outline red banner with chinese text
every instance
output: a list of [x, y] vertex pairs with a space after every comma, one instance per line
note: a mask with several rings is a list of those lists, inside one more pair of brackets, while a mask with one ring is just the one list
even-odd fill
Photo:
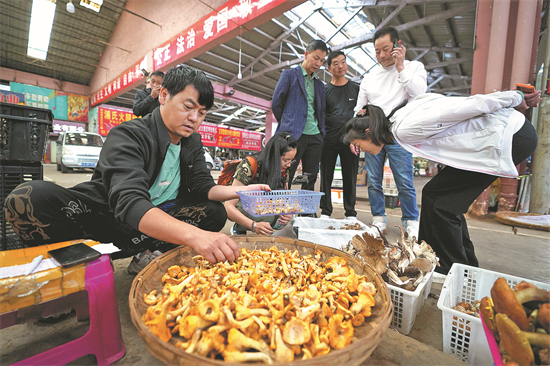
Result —
[[230, 129], [211, 124], [207, 124], [203, 123], [197, 132], [201, 135], [201, 140], [204, 146], [208, 146], [247, 150], [260, 151], [263, 134], [261, 133], [235, 129]]
[[98, 107], [98, 133], [103, 136], [107, 136], [110, 130], [114, 127], [125, 121], [131, 120], [137, 117], [130, 111], [123, 110], [119, 109], [113, 109], [102, 107]]
[[192, 26], [185, 30], [168, 42], [155, 49], [153, 55], [153, 69], [157, 70], [170, 63], [182, 57], [186, 54], [205, 45], [215, 39], [233, 30], [277, 6], [285, 2], [287, 0], [229, 0], [223, 5], [206, 16]]
[[115, 79], [110, 82], [98, 91], [91, 95], [90, 100], [90, 105], [94, 106], [104, 101], [122, 89], [133, 84], [137, 83], [143, 79], [142, 69], [147, 70], [147, 55], [141, 60], [139, 61], [120, 75]]

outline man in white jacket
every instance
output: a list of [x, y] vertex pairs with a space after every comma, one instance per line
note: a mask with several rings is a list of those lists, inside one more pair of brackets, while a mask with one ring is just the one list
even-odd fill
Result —
[[[363, 106], [370, 104], [381, 107], [386, 116], [396, 107], [405, 100], [409, 101], [427, 90], [427, 75], [423, 64], [417, 61], [411, 61], [405, 60], [406, 48], [400, 43], [397, 30], [388, 26], [377, 31], [374, 36], [374, 42], [377, 60], [381, 65], [365, 76], [361, 83], [357, 103], [354, 111], [358, 114], [364, 113]], [[412, 154], [397, 144], [387, 145], [376, 155], [365, 154], [365, 166], [367, 173], [369, 199], [373, 218], [373, 224], [384, 232], [386, 228], [385, 199], [382, 186], [384, 162], [387, 155], [397, 188], [402, 210], [402, 224], [406, 229], [409, 236], [418, 238], [418, 221], [419, 213], [413, 181], [413, 165]]]

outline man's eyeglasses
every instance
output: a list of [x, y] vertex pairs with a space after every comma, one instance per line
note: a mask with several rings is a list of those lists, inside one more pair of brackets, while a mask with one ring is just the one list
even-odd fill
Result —
[[281, 159], [283, 164], [286, 164], [284, 165], [288, 164], [292, 165], [293, 164], [297, 161], [295, 160], [285, 159]]

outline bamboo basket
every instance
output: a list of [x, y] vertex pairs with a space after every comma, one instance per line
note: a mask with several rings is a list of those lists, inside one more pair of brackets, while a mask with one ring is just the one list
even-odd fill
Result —
[[[335, 249], [300, 240], [280, 237], [255, 236], [237, 236], [232, 238], [240, 247], [251, 250], [256, 249], [266, 250], [275, 245], [281, 250], [297, 250], [300, 256], [313, 254], [315, 249], [323, 251], [320, 260], [325, 262], [332, 256], [345, 257], [358, 275], [366, 274], [369, 280], [373, 282], [377, 289], [376, 306], [372, 308], [372, 316], [366, 319], [363, 325], [355, 329], [355, 336], [357, 340], [345, 348], [331, 352], [326, 355], [306, 360], [296, 360], [284, 365], [316, 366], [343, 365], [352, 366], [362, 364], [372, 353], [381, 340], [391, 323], [393, 306], [390, 299], [388, 290], [382, 278], [370, 266], [362, 264], [359, 260], [345, 253]], [[174, 346], [174, 339], [167, 343], [161, 340], [151, 332], [141, 319], [148, 306], [143, 302], [144, 295], [155, 289], [160, 292], [162, 288], [161, 278], [170, 266], [177, 265], [194, 266], [193, 256], [198, 254], [188, 247], [183, 246], [172, 250], [156, 258], [143, 270], [137, 275], [132, 284], [129, 296], [129, 305], [131, 318], [147, 348], [156, 358], [168, 365], [204, 366], [237, 365], [235, 363], [212, 359], [189, 353]]]

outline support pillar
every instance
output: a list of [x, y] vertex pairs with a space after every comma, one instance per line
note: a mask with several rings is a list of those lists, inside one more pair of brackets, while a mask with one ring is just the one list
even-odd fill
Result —
[[[528, 0], [524, 1], [520, 1], [517, 16], [517, 23], [513, 56], [513, 62], [509, 90], [515, 89], [515, 83], [527, 83], [530, 81], [532, 72], [532, 57], [534, 33], [535, 33], [534, 24], [536, 24], [537, 0]], [[501, 178], [501, 186], [498, 202], [498, 211], [514, 211], [517, 199], [518, 179], [514, 178]]]
[[[490, 36], [489, 43], [484, 93], [490, 93], [502, 90], [503, 85], [503, 76], [505, 61], [505, 56], [507, 43], [508, 24], [510, 9], [510, 0], [498, 0], [493, 2], [493, 8], [491, 16]], [[470, 213], [477, 216], [486, 215], [488, 211], [490, 191], [490, 186], [474, 201], [470, 208]], [[485, 13], [485, 18], [481, 20], [478, 14], [477, 24], [480, 25], [482, 21], [487, 21], [488, 16]], [[480, 32], [476, 29], [476, 35]]]
[[274, 133], [273, 125], [276, 120], [274, 115], [272, 111], [268, 110], [266, 113], [265, 132], [264, 130], [265, 136], [265, 143], [267, 143]]
[[[533, 156], [532, 171], [533, 169], [532, 186], [530, 200], [530, 213], [549, 214], [550, 198], [550, 100], [550, 74], [549, 70], [550, 64], [550, 37], [547, 33], [546, 38], [546, 48], [541, 45], [540, 52], [545, 52], [545, 57], [542, 84], [542, 99], [539, 105], [539, 110], [537, 126], [538, 142], [538, 146]], [[550, 24], [550, 17], [547, 17], [548, 24], [547, 29]]]

